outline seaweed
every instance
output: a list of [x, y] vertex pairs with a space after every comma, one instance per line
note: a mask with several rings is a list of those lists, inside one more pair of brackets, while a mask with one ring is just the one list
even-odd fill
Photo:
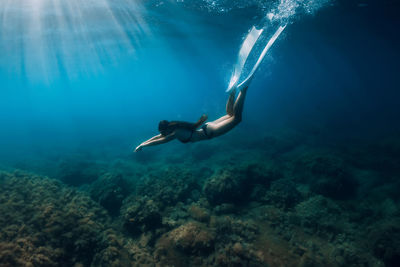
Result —
[[[170, 159], [155, 163], [136, 161], [129, 157], [117, 159], [109, 163], [98, 161], [73, 160], [71, 164], [59, 164], [58, 180], [20, 171], [0, 173], [0, 266], [250, 266], [395, 266], [399, 260], [399, 227], [400, 205], [397, 192], [400, 184], [395, 178], [396, 173], [397, 147], [389, 148], [394, 141], [383, 142], [373, 146], [366, 144], [355, 149], [339, 147], [316, 147], [312, 144], [276, 138], [268, 137], [259, 146], [235, 148], [235, 152], [228, 156], [217, 151], [210, 160], [203, 149], [195, 156], [176, 154]], [[372, 148], [378, 150], [382, 157], [389, 160], [390, 170], [383, 171], [375, 165], [368, 166], [363, 161], [373, 160], [370, 155], [360, 156], [359, 151], [370, 153]], [[189, 159], [201, 158], [193, 165]], [[63, 170], [68, 176], [61, 176]]]
[[115, 247], [119, 254], [127, 253], [122, 246], [114, 244], [108, 240], [104, 239], [105, 232], [110, 226], [110, 220], [105, 211], [87, 196], [63, 185], [56, 180], [20, 172], [13, 173], [1, 173], [0, 178], [3, 182], [0, 191], [0, 211], [2, 215], [0, 222], [0, 263], [4, 265], [19, 266], [70, 266], [75, 265], [90, 266], [94, 258], [99, 258], [102, 253]]

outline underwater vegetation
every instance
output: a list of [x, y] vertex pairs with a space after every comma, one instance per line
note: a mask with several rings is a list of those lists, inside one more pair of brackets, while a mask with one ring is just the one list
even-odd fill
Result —
[[[7, 266], [383, 266], [397, 266], [400, 258], [400, 212], [398, 172], [395, 166], [383, 170], [379, 163], [384, 158], [389, 162], [397, 160], [396, 140], [400, 137], [383, 140], [378, 143], [361, 143], [350, 147], [345, 141], [341, 145], [320, 147], [308, 141], [310, 137], [297, 134], [282, 140], [271, 135], [264, 138], [269, 141], [259, 147], [237, 149], [228, 158], [217, 152], [211, 159], [198, 160], [199, 154], [183, 155], [175, 164], [166, 158], [155, 165], [141, 159], [119, 158], [106, 164], [99, 163], [103, 173], [77, 187], [65, 182], [64, 175], [49, 178], [23, 171], [1, 172], [0, 180], [0, 266]], [[75, 162], [61, 165], [70, 167], [84, 166], [87, 173], [93, 173], [100, 168], [97, 164], [82, 165], [78, 156]], [[380, 151], [368, 159], [372, 164], [364, 165], [365, 150]], [[288, 140], [295, 144], [284, 150]], [[214, 169], [214, 164], [222, 167]]]
[[15, 172], [11, 173], [1, 173], [1, 194], [0, 207], [1, 211], [0, 254], [0, 265], [5, 266], [85, 266], [118, 263], [124, 261], [128, 254], [122, 246], [123, 239], [117, 237], [118, 233], [113, 230], [107, 212], [87, 195], [80, 193], [73, 189], [67, 187], [56, 180], [37, 176], [27, 173]]
[[[64, 266], [83, 267], [188, 267], [320, 267], [400, 267], [400, 179], [399, 38], [400, 18], [396, 1], [338, 0], [1, 0], [0, 5], [0, 267]], [[133, 153], [133, 149], [140, 141], [157, 133], [157, 122], [161, 120], [191, 121], [206, 113], [211, 120], [225, 114], [226, 89], [257, 70], [244, 105], [243, 118], [234, 130], [218, 138], [195, 143], [170, 143]], [[247, 47], [258, 33], [260, 42]]]

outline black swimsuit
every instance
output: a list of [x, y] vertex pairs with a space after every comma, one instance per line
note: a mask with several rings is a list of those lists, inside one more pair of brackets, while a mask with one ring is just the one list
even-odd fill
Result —
[[190, 137], [188, 139], [184, 140], [179, 139], [179, 141], [181, 141], [183, 143], [187, 143], [191, 141], [193, 134], [195, 130], [191, 130]]
[[212, 138], [212, 134], [208, 134], [207, 131], [207, 126], [209, 125], [205, 124], [201, 127], [205, 135], [208, 139], [211, 139]]
[[[212, 138], [212, 134], [207, 133], [207, 124], [204, 124], [201, 128], [203, 131], [205, 135], [208, 139], [211, 139]], [[187, 143], [190, 142], [193, 136], [195, 129], [192, 129], [189, 138], [185, 140], [178, 139], [179, 141], [183, 143]]]

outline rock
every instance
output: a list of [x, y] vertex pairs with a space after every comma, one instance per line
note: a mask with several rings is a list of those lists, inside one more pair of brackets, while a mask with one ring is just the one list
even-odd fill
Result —
[[232, 248], [234, 253], [240, 256], [243, 256], [244, 254], [244, 249], [242, 244], [238, 242], [236, 242], [233, 246]]
[[161, 236], [159, 240], [157, 241], [155, 249], [155, 257], [158, 258], [162, 265], [175, 266], [190, 266], [188, 262], [197, 260], [210, 255], [214, 249], [215, 237], [215, 233], [202, 224], [195, 222], [189, 222]]
[[246, 181], [246, 176], [237, 171], [231, 170], [223, 170], [209, 178], [204, 184], [203, 191], [207, 199], [210, 203], [214, 205], [224, 203], [236, 203], [244, 201], [248, 196], [250, 189]]
[[281, 180], [274, 181], [264, 197], [260, 199], [261, 201], [273, 204], [280, 208], [288, 209], [293, 207], [302, 200], [301, 194], [296, 188], [295, 184], [291, 181], [287, 179], [279, 179]]
[[[197, 201], [196, 197], [196, 192], [199, 188], [199, 186], [191, 173], [184, 169], [170, 168], [162, 171], [156, 171], [147, 175], [141, 180], [137, 190], [138, 195], [143, 196], [150, 196], [155, 201], [160, 204], [160, 208], [165, 209], [163, 208], [176, 205], [179, 201], [184, 203], [189, 200], [193, 201]], [[198, 193], [197, 197], [199, 197]]]
[[[0, 266], [112, 266], [113, 259], [122, 258], [122, 254], [129, 253], [122, 247], [123, 241], [121, 236], [115, 237], [115, 232], [111, 229], [110, 219], [105, 210], [83, 192], [67, 187], [59, 181], [25, 173], [16, 173], [5, 175], [0, 174], [0, 180], [3, 180], [0, 187]], [[96, 264], [96, 258], [102, 258], [103, 264]]]
[[263, 165], [259, 164], [248, 164], [248, 163], [234, 168], [224, 169], [219, 171], [208, 179], [206, 181], [203, 187], [203, 192], [210, 204], [217, 205], [225, 203], [244, 204], [250, 200], [260, 195], [259, 192], [253, 192], [253, 190], [263, 192], [270, 186], [271, 182], [281, 177], [281, 173], [274, 167], [268, 165], [270, 164]]
[[227, 242], [236, 242], [239, 240], [244, 240], [249, 242], [254, 241], [257, 237], [259, 233], [259, 229], [257, 225], [253, 221], [249, 220], [241, 220], [235, 219], [229, 216], [220, 217], [212, 216], [210, 223], [210, 227], [214, 228], [219, 241], [226, 243]]
[[158, 228], [162, 226], [162, 218], [159, 206], [151, 199], [144, 197], [142, 198], [130, 198], [125, 201], [123, 210], [124, 222], [124, 227], [131, 233], [135, 235], [148, 231], [153, 231]]
[[196, 220], [202, 222], [208, 222], [210, 218], [210, 216], [208, 212], [205, 208], [200, 207], [196, 205], [191, 205], [188, 211], [191, 217]]
[[302, 202], [298, 204], [295, 208], [296, 216], [301, 225], [306, 230], [311, 233], [316, 233], [324, 237], [329, 236], [335, 235], [344, 230], [343, 219], [343, 215], [339, 206], [331, 200], [327, 198], [320, 196], [314, 196], [309, 199]]
[[243, 266], [250, 266], [259, 267], [266, 266], [266, 262], [263, 262], [262, 257], [259, 257], [256, 252], [252, 249], [250, 249], [238, 242], [226, 245], [222, 248], [218, 250], [218, 254], [216, 257], [216, 266], [220, 266], [227, 267], [232, 266], [236, 267]]
[[90, 193], [91, 197], [106, 209], [112, 215], [118, 215], [123, 201], [129, 192], [129, 186], [122, 176], [123, 175], [113, 174], [107, 173], [101, 177], [91, 185]]
[[172, 241], [176, 248], [187, 253], [191, 254], [195, 254], [210, 253], [214, 249], [214, 245], [215, 237], [214, 233], [197, 223], [190, 222], [175, 229], [167, 234]]
[[392, 222], [386, 222], [373, 227], [375, 228], [370, 232], [368, 238], [370, 243], [373, 251], [374, 255], [380, 259], [385, 263], [385, 266], [392, 267], [399, 266], [400, 258], [400, 224], [399, 220]]

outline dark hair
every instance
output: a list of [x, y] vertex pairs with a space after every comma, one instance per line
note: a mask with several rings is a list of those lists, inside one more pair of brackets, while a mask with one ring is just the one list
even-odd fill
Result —
[[168, 135], [175, 131], [177, 128], [186, 129], [192, 131], [197, 129], [207, 118], [207, 116], [206, 115], [202, 115], [200, 119], [195, 123], [186, 122], [180, 121], [174, 121], [168, 122], [170, 121], [164, 120], [160, 121], [158, 128], [159, 132], [164, 136]]

